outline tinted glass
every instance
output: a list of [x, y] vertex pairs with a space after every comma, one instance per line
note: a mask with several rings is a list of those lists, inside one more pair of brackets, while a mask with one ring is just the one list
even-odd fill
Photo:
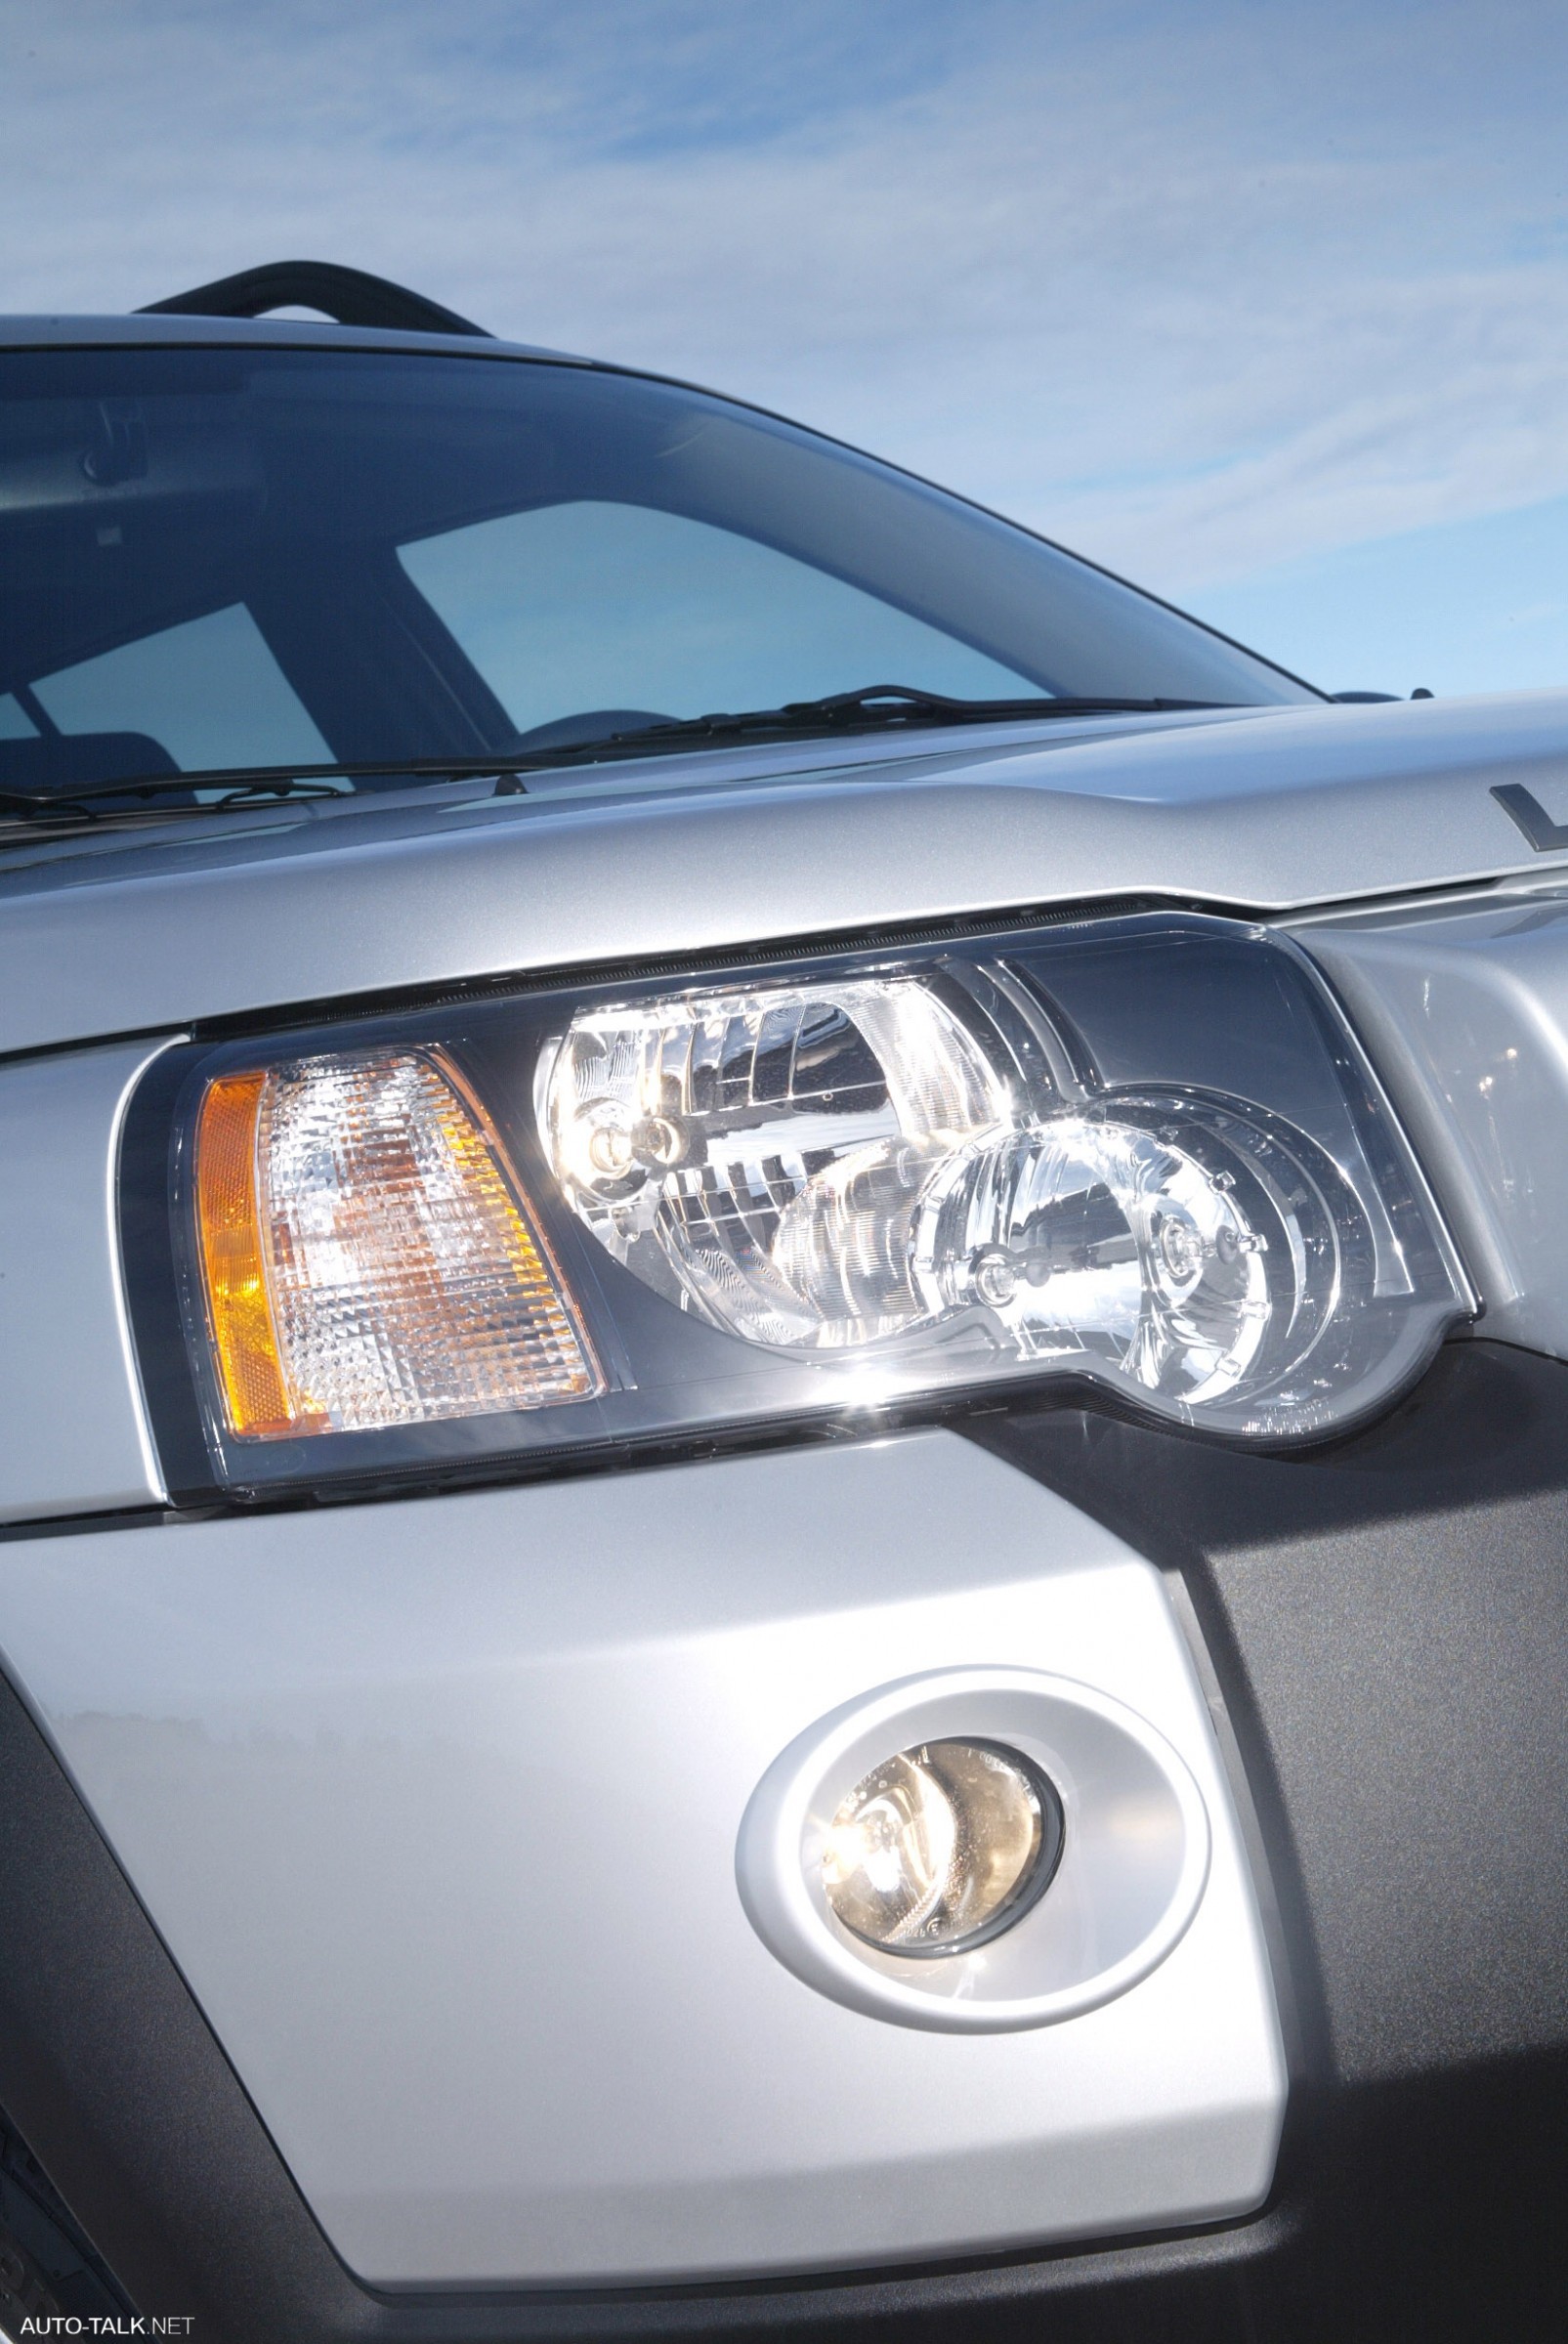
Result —
[[981, 698], [1040, 694], [1257, 703], [1312, 697], [1267, 664], [1025, 533], [812, 435], [699, 394], [657, 382], [538, 362], [249, 350], [15, 353], [0, 359], [0, 769], [30, 763], [64, 784], [149, 771], [502, 754], [646, 719], [751, 708], [883, 683]]

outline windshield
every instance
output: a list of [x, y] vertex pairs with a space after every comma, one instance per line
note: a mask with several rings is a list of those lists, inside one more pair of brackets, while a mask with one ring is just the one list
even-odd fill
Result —
[[613, 372], [539, 362], [273, 349], [25, 352], [0, 357], [0, 789], [68, 788], [138, 775], [507, 756], [719, 711], [772, 708], [885, 684], [960, 701], [1041, 697], [1262, 704], [1316, 697], [1263, 661], [1025, 532], [811, 434], [698, 392]]

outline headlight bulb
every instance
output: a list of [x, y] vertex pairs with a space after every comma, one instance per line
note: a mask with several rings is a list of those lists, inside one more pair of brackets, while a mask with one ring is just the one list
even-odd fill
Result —
[[828, 1904], [846, 1931], [884, 1951], [917, 1957], [945, 1956], [968, 1951], [1013, 1926], [1047, 1888], [1062, 1851], [1063, 1823], [1060, 1800], [1044, 1774], [1019, 1753], [986, 1741], [933, 1741], [894, 1754], [856, 1784], [833, 1815], [823, 1852], [822, 1878]]

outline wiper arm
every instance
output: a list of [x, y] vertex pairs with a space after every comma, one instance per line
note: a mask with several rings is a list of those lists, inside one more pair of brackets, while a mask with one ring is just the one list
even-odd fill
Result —
[[[144, 801], [139, 807], [119, 810], [188, 816], [286, 798], [341, 799], [354, 793], [333, 785], [387, 778], [444, 781], [489, 777], [508, 788], [522, 789], [516, 775], [517, 764], [558, 762], [559, 751], [519, 760], [497, 755], [277, 766], [220, 768], [152, 773], [48, 790], [0, 790], [0, 808], [26, 819], [73, 814], [85, 821], [100, 819], [94, 801], [132, 799]], [[171, 791], [185, 793], [196, 789], [222, 789], [223, 796], [197, 804], [160, 807], [153, 801]]]

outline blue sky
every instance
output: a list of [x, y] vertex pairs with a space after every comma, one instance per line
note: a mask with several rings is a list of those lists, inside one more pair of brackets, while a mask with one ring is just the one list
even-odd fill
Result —
[[782, 0], [724, 7], [688, 0], [380, 0], [373, 10], [290, 0], [0, 0], [0, 308], [120, 310], [253, 261], [298, 253], [342, 259], [410, 281], [507, 334], [665, 368], [784, 409], [993, 503], [1200, 612], [1330, 686], [1459, 692], [1568, 682], [1568, 14], [1547, 2], [1196, 0], [1161, 7], [1039, 0]]

